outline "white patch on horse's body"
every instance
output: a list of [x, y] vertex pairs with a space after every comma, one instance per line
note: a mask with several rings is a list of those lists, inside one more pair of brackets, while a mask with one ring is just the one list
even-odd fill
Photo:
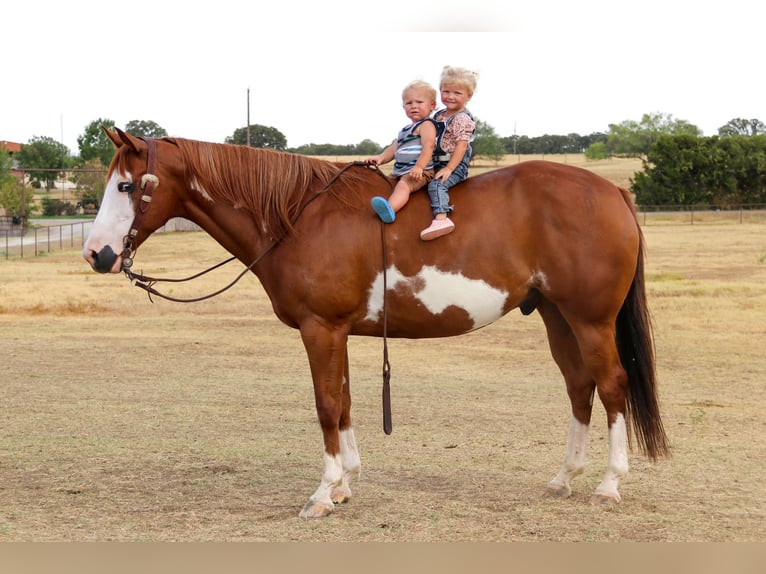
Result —
[[579, 421], [571, 415], [567, 446], [567, 453], [563, 464], [559, 472], [553, 480], [548, 484], [548, 490], [563, 498], [568, 497], [571, 493], [571, 480], [583, 472], [585, 465], [585, 458], [588, 440], [589, 427]]
[[528, 285], [536, 288], [544, 292], [549, 291], [549, 287], [548, 280], [546, 275], [543, 271], [537, 270], [533, 272], [528, 281]]
[[609, 459], [608, 468], [604, 478], [595, 491], [597, 495], [605, 496], [620, 501], [621, 498], [618, 491], [619, 481], [627, 475], [629, 469], [628, 456], [628, 444], [626, 423], [622, 414], [618, 413], [615, 421], [609, 428]]
[[211, 203], [215, 202], [214, 201], [207, 191], [199, 183], [195, 178], [191, 183], [191, 189], [199, 194], [205, 199]]
[[[413, 277], [405, 277], [394, 265], [387, 270], [386, 284], [389, 290], [399, 289], [403, 286], [433, 314], [437, 315], [452, 305], [465, 310], [474, 322], [473, 328], [477, 329], [493, 322], [502, 317], [508, 293], [493, 287], [483, 280], [471, 279], [459, 273], [441, 271], [433, 266], [425, 266]], [[370, 287], [366, 320], [376, 321], [382, 311], [383, 297], [383, 274], [379, 273]]]

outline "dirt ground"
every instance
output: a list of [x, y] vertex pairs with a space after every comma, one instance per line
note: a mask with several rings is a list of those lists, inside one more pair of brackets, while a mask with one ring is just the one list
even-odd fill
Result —
[[[586, 472], [575, 481], [573, 497], [554, 501], [540, 496], [563, 460], [570, 411], [562, 380], [550, 357], [540, 317], [513, 313], [489, 327], [459, 338], [422, 341], [390, 340], [394, 432], [384, 435], [380, 403], [382, 340], [353, 338], [350, 348], [354, 424], [364, 467], [351, 501], [325, 520], [299, 520], [298, 512], [319, 483], [323, 452], [306, 358], [298, 333], [277, 322], [257, 280], [248, 276], [233, 289], [212, 300], [188, 305], [159, 300], [154, 303], [121, 276], [101, 276], [90, 271], [75, 249], [32, 259], [0, 261], [0, 406], [0, 541], [766, 541], [766, 494], [761, 483], [766, 454], [766, 320], [766, 227], [762, 224], [669, 224], [644, 226], [648, 246], [647, 277], [655, 329], [662, 410], [674, 457], [652, 464], [634, 451], [619, 506], [593, 506], [588, 502], [606, 467], [606, 424], [600, 404], [595, 408]], [[157, 235], [139, 250], [136, 265], [151, 274], [185, 277], [222, 259], [225, 253], [202, 232]], [[176, 296], [195, 296], [219, 289], [239, 271], [235, 263], [188, 285], [171, 288]]]

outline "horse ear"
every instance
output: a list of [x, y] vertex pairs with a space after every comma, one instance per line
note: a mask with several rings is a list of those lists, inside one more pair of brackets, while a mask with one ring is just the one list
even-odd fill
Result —
[[139, 152], [140, 141], [139, 139], [127, 133], [120, 129], [115, 127], [113, 132], [103, 125], [102, 128], [105, 132], [107, 136], [117, 148], [127, 145], [129, 147], [135, 152]]
[[[123, 144], [119, 136], [115, 131], [112, 131], [107, 127], [103, 125], [101, 127], [107, 136], [117, 148], [121, 147]], [[119, 132], [121, 131], [117, 128], [114, 128]]]

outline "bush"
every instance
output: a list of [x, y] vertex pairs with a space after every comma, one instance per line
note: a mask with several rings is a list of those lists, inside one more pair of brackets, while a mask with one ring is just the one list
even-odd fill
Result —
[[77, 210], [76, 205], [70, 202], [46, 197], [42, 197], [42, 211], [44, 216], [64, 216], [75, 215]]

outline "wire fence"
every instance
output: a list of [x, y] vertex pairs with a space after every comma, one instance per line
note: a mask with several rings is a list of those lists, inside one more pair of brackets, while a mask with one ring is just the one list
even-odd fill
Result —
[[[31, 220], [30, 225], [24, 226], [20, 223], [16, 224], [4, 225], [0, 221], [0, 259], [4, 260], [42, 256], [57, 250], [78, 248], [82, 247], [93, 225], [93, 218], [61, 223], [43, 220]], [[199, 227], [187, 220], [179, 218], [173, 218], [157, 232], [186, 231], [200, 231]]]
[[693, 224], [754, 223], [766, 223], [766, 204], [739, 204], [720, 208], [703, 205], [682, 206], [652, 205], [639, 206], [639, 220], [642, 225], [683, 224]]

